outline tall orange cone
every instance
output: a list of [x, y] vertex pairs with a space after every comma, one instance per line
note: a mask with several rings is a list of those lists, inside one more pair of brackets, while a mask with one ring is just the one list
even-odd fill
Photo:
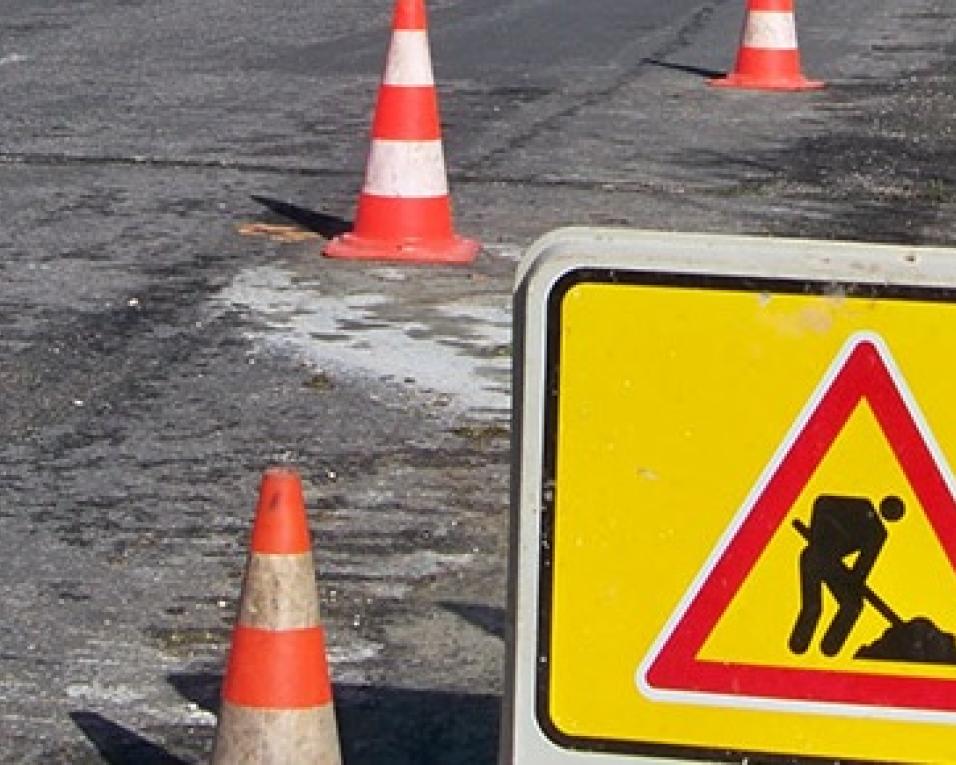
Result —
[[341, 765], [341, 757], [323, 631], [321, 624], [311, 546], [301, 484], [296, 471], [273, 467], [263, 474], [237, 620], [222, 689], [222, 700], [212, 760], [213, 765], [282, 765], [301, 762], [313, 765]]
[[393, 260], [432, 263], [463, 263], [471, 261], [477, 253], [478, 243], [454, 234], [439, 119], [438, 102], [431, 62], [424, 0], [396, 0], [391, 41], [377, 102], [364, 183], [360, 196], [353, 231], [331, 240], [324, 253], [331, 257]]
[[718, 87], [772, 90], [800, 90], [824, 88], [824, 82], [806, 79], [801, 72], [800, 54], [798, 49], [794, 9], [794, 0], [747, 0], [747, 13], [734, 71], [723, 77], [711, 80], [711, 84]]

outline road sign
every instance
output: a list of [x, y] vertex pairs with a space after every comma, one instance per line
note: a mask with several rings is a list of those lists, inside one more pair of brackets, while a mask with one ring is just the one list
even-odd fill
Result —
[[521, 267], [515, 301], [517, 478], [514, 494], [511, 610], [513, 619], [503, 756], [505, 762], [592, 763], [735, 761], [912, 763], [956, 760], [956, 487], [951, 468], [956, 444], [956, 250], [571, 229], [549, 235], [532, 248]]

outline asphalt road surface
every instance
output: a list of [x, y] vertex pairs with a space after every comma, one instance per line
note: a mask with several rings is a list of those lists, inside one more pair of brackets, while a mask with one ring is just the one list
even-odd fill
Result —
[[[0, 433], [0, 760], [21, 763], [195, 763], [207, 759], [260, 471], [275, 461], [301, 469], [311, 517], [343, 746], [347, 762], [398, 765], [491, 763], [497, 751], [505, 614], [509, 448], [510, 291], [519, 254], [534, 238], [559, 225], [581, 224], [924, 243], [953, 243], [956, 205], [956, 152], [953, 141], [956, 8], [950, 0], [801, 0], [797, 16], [805, 71], [830, 83], [823, 92], [775, 95], [710, 90], [704, 78], [733, 64], [744, 6], [732, 0], [502, 0], [429, 2], [430, 30], [457, 227], [486, 245], [474, 264], [461, 269], [323, 260], [319, 231], [350, 217], [362, 178], [371, 112], [389, 34], [390, 2], [193, 0], [5, 0], [0, 26]], [[267, 211], [252, 195], [290, 203], [314, 214], [296, 222]]]

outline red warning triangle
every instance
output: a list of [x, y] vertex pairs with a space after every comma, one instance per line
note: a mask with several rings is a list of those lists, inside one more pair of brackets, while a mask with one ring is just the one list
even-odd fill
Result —
[[773, 667], [698, 658], [702, 648], [747, 578], [859, 403], [865, 399], [923, 510], [949, 564], [956, 571], [956, 506], [953, 477], [924, 419], [882, 340], [872, 333], [861, 333], [851, 338], [833, 364], [761, 478], [639, 670], [638, 683], [643, 693], [653, 699], [761, 708], [793, 706], [821, 710], [820, 704], [855, 709], [866, 715], [881, 710], [900, 710], [903, 717], [956, 712], [956, 679], [813, 668]]

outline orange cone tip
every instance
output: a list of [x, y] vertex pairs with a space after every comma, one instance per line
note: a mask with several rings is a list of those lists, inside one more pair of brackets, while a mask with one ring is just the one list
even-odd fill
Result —
[[297, 554], [311, 551], [310, 541], [301, 482], [296, 472], [286, 468], [270, 468], [263, 473], [251, 540], [251, 550], [256, 553], [271, 554]]

